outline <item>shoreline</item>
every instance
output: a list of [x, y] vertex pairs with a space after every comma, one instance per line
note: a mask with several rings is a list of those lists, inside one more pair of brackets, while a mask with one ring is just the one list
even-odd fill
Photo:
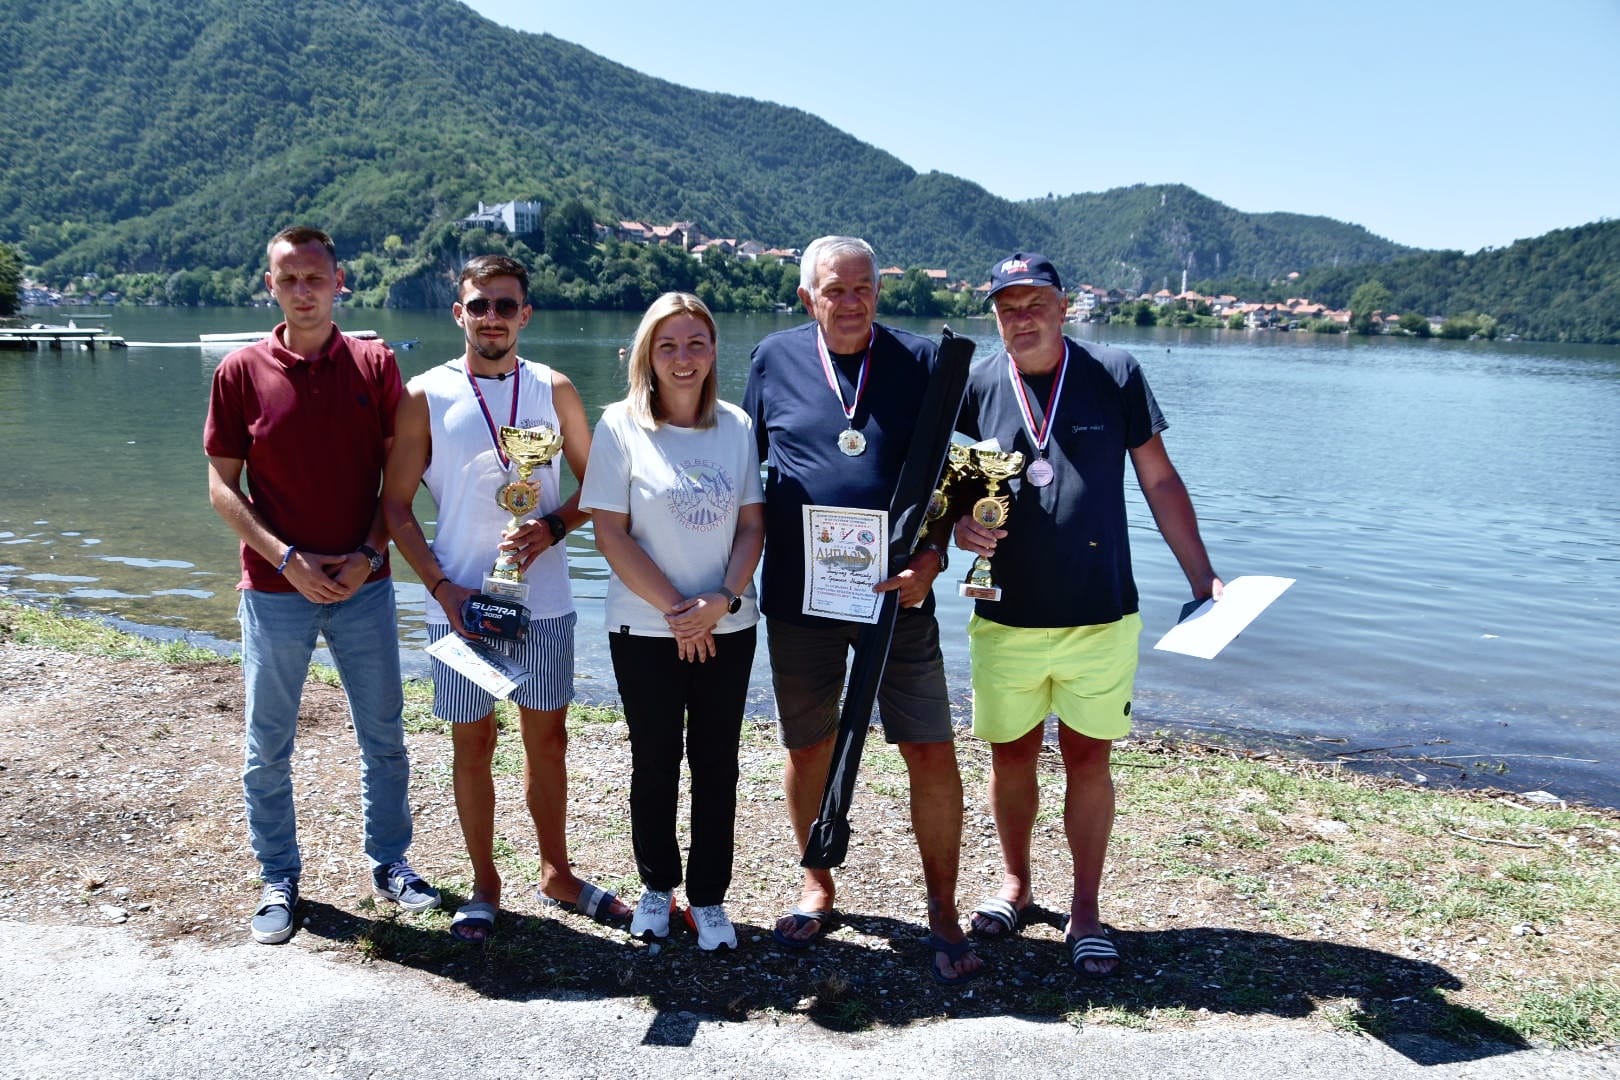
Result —
[[[1391, 745], [1353, 748], [1354, 734], [1304, 733], [1204, 720], [1157, 718], [1154, 688], [1138, 685], [1138, 694], [1147, 702], [1139, 715], [1144, 718], [1120, 744], [1179, 743], [1258, 758], [1273, 755], [1412, 785], [1420, 790], [1485, 792], [1525, 797], [1548, 805], [1620, 810], [1620, 783], [1611, 797], [1562, 793], [1554, 768], [1545, 779], [1519, 784], [1505, 782], [1511, 774], [1510, 760], [1558, 761], [1555, 756], [1515, 753], [1434, 754], [1423, 752], [1427, 742], [1402, 739]], [[231, 663], [240, 645], [202, 632], [144, 623], [65, 604], [0, 594], [0, 604], [13, 603], [41, 612], [60, 612], [67, 617], [88, 620], [145, 640], [196, 647]], [[605, 649], [586, 647], [580, 653], [602, 659], [601, 670], [584, 670], [576, 655], [576, 704], [594, 708], [617, 708], [619, 703]], [[774, 700], [769, 680], [755, 673], [744, 716], [755, 723], [773, 721]], [[400, 641], [401, 668], [405, 681], [429, 681], [430, 671], [425, 650]], [[951, 707], [959, 738], [969, 735], [971, 702], [964, 688], [953, 683]], [[1056, 743], [1056, 718], [1049, 718], [1045, 742]], [[1589, 759], [1566, 759], [1585, 766], [1601, 764]], [[316, 663], [324, 663], [325, 648], [316, 648]]]

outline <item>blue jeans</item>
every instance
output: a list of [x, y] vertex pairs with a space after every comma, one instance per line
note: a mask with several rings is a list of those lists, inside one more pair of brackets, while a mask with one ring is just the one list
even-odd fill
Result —
[[246, 699], [246, 730], [243, 782], [249, 837], [264, 880], [299, 879], [301, 868], [294, 809], [291, 761], [302, 690], [318, 635], [324, 636], [345, 690], [360, 752], [365, 851], [373, 868], [403, 859], [413, 838], [408, 800], [409, 766], [402, 724], [403, 701], [393, 584], [388, 578], [363, 585], [349, 600], [317, 605], [299, 594], [243, 590], [239, 606]]

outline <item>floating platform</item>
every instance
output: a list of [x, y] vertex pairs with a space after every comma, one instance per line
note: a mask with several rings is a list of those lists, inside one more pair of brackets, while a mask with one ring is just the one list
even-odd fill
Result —
[[[270, 331], [266, 329], [262, 330], [200, 334], [197, 342], [206, 347], [233, 347], [252, 343], [263, 339]], [[373, 330], [342, 331], [348, 337], [364, 340], [378, 340], [379, 334]]]
[[50, 349], [58, 351], [68, 346], [93, 350], [99, 346], [110, 348], [127, 348], [127, 342], [121, 337], [107, 333], [104, 328], [35, 324], [29, 327], [0, 327], [0, 349], [25, 350]]

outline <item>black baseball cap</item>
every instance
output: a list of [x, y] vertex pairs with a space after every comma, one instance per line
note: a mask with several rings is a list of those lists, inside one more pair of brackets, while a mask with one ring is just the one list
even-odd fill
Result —
[[1055, 267], [1047, 257], [1041, 254], [1018, 252], [998, 261], [991, 267], [989, 299], [1005, 288], [1015, 286], [1048, 286], [1062, 291], [1061, 281]]

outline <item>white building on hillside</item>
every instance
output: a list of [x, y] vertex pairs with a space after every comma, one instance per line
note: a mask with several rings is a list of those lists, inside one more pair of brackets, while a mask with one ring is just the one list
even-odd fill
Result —
[[539, 201], [518, 200], [487, 206], [480, 200], [476, 212], [459, 220], [463, 226], [502, 230], [515, 235], [532, 233], [539, 230], [541, 222], [541, 205]]

